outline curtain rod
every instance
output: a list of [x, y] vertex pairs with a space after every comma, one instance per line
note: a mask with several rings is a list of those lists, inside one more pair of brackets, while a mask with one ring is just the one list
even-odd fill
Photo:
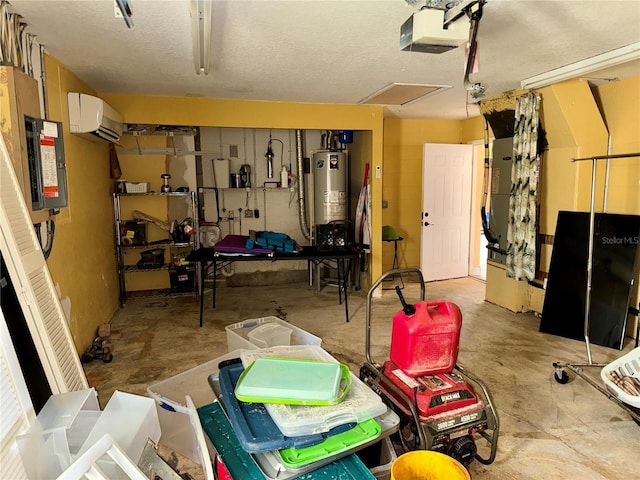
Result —
[[573, 158], [571, 161], [573, 162], [589, 160], [613, 159], [621, 158], [638, 157], [640, 156], [640, 152], [636, 153], [622, 154], [609, 155], [597, 156], [581, 158]]

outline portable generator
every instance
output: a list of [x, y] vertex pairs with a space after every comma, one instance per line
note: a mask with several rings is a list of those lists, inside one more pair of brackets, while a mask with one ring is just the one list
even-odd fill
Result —
[[[372, 286], [368, 292], [366, 306], [366, 337], [365, 341], [366, 361], [360, 369], [360, 379], [381, 396], [384, 402], [401, 417], [401, 425], [396, 444], [401, 452], [419, 449], [435, 450], [451, 456], [467, 467], [475, 459], [484, 464], [491, 464], [495, 459], [499, 429], [499, 419], [492, 402], [490, 393], [481, 381], [457, 364], [462, 313], [454, 303], [443, 301], [425, 302], [425, 288], [421, 271], [416, 269], [400, 269], [386, 272]], [[396, 291], [404, 308], [394, 316], [390, 348], [390, 359], [381, 364], [375, 363], [371, 356], [371, 299], [374, 291], [387, 276], [409, 274], [418, 274], [420, 282], [420, 301], [413, 305], [407, 304], [397, 286]], [[479, 455], [476, 442], [481, 437], [490, 444], [490, 453], [486, 456]]]

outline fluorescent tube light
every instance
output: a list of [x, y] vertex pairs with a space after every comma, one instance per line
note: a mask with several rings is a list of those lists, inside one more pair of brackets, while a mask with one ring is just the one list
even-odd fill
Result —
[[196, 74], [208, 74], [210, 67], [210, 56], [212, 12], [212, 0], [191, 0], [191, 9], [194, 63]]
[[526, 79], [522, 80], [521, 87], [525, 89], [533, 89], [542, 87], [562, 81], [586, 76], [594, 72], [598, 71], [632, 61], [640, 59], [640, 41], [632, 44], [591, 57]]
[[117, 11], [119, 11], [125, 22], [128, 28], [133, 28], [134, 25], [132, 17], [132, 8], [129, 0], [114, 0], [117, 8], [116, 15], [117, 17]]

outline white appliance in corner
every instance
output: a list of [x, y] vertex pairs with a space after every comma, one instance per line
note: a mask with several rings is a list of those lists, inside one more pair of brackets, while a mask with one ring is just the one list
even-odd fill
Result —
[[123, 120], [121, 115], [100, 98], [86, 94], [74, 92], [68, 92], [70, 132], [81, 135], [90, 140], [117, 143], [122, 135], [123, 127]]

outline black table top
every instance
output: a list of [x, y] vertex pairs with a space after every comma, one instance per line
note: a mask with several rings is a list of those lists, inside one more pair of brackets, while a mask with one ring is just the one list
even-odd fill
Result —
[[335, 248], [319, 248], [315, 246], [303, 246], [302, 251], [290, 253], [280, 252], [274, 252], [270, 255], [260, 254], [256, 255], [248, 254], [237, 254], [220, 252], [216, 251], [215, 247], [204, 247], [192, 250], [186, 258], [187, 261], [262, 261], [270, 260], [272, 261], [281, 260], [318, 260], [341, 259], [357, 258], [358, 254], [357, 250], [353, 247]]

